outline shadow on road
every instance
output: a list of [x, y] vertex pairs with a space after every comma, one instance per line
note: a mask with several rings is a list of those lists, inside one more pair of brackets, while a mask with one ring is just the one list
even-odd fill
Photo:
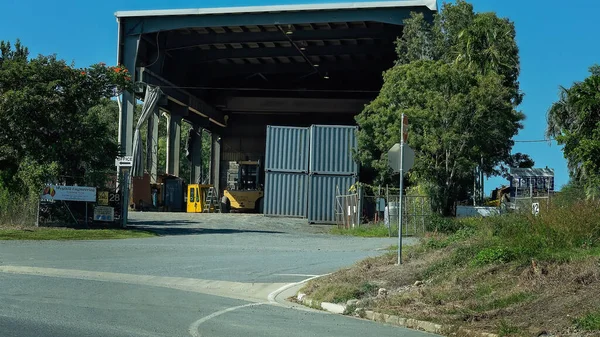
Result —
[[130, 225], [127, 229], [148, 231], [153, 232], [161, 236], [193, 235], [220, 234], [254, 233], [265, 234], [280, 234], [285, 233], [280, 231], [261, 230], [239, 229], [215, 228], [201, 228], [179, 227], [166, 227], [142, 225]]

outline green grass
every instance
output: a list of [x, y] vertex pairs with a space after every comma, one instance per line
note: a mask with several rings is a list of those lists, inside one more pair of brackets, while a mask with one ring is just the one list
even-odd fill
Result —
[[577, 328], [584, 330], [591, 331], [595, 331], [600, 330], [600, 310], [598, 310], [598, 311], [590, 313], [580, 318], [575, 321]]
[[364, 225], [362, 226], [348, 229], [338, 228], [336, 227], [331, 230], [331, 234], [364, 237], [389, 237], [389, 229], [383, 225]]
[[147, 231], [112, 229], [104, 229], [94, 230], [82, 229], [80, 230], [64, 228], [34, 228], [30, 229], [0, 229], [0, 240], [96, 240], [115, 239], [138, 238], [145, 238], [157, 236], [156, 234]]

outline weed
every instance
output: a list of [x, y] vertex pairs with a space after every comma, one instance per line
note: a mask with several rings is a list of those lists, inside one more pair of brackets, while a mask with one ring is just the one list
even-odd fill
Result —
[[577, 327], [579, 329], [591, 331], [596, 331], [600, 330], [600, 310], [597, 311], [593, 312], [592, 312], [580, 318], [575, 320], [575, 324]]
[[493, 248], [486, 248], [478, 252], [473, 261], [473, 264], [481, 266], [489, 264], [498, 263], [506, 263], [514, 260], [514, 254], [505, 248], [499, 247], [495, 247]]
[[504, 320], [502, 320], [497, 324], [498, 332], [499, 336], [507, 336], [519, 333], [521, 329], [513, 325], [512, 325]]

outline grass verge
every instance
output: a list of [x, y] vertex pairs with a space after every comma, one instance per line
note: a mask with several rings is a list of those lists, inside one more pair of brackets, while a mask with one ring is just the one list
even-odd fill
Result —
[[[512, 214], [497, 217], [446, 221], [434, 231], [421, 238], [421, 244], [404, 249], [402, 266], [396, 266], [395, 252], [363, 260], [351, 267], [309, 282], [302, 291], [315, 300], [341, 303], [353, 298], [360, 299], [364, 309], [406, 317], [460, 326], [464, 325], [471, 329], [497, 333], [504, 336], [535, 336], [544, 331], [554, 334], [568, 334], [589, 331], [600, 334], [600, 301], [597, 296], [600, 291], [600, 211], [600, 203], [580, 201], [565, 205], [557, 205], [541, 216], [535, 217], [524, 214]], [[385, 288], [387, 295], [378, 297], [378, 288]]]
[[100, 240], [113, 239], [144, 238], [153, 237], [157, 235], [151, 232], [135, 230], [109, 229], [84, 229], [54, 228], [29, 228], [27, 229], [0, 229], [0, 240]]

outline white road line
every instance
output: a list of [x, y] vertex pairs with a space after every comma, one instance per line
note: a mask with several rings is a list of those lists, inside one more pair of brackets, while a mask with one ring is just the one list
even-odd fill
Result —
[[311, 277], [319, 276], [321, 275], [307, 274], [274, 274], [272, 275], [279, 276], [294, 276]]
[[214, 313], [204, 317], [192, 323], [189, 328], [189, 334], [193, 337], [201, 337], [199, 330], [199, 326], [205, 322], [211, 319], [226, 313], [239, 309], [247, 307], [257, 306], [262, 305], [268, 303], [249, 303], [251, 304], [240, 305], [242, 306], [231, 307]]
[[269, 294], [268, 297], [269, 303], [273, 304], [276, 303], [275, 298], [278, 294], [290, 288], [307, 282], [313, 279], [324, 276], [328, 275], [330, 274], [325, 274], [321, 275], [316, 275], [301, 281], [300, 282], [290, 283], [281, 287], [274, 291]]

